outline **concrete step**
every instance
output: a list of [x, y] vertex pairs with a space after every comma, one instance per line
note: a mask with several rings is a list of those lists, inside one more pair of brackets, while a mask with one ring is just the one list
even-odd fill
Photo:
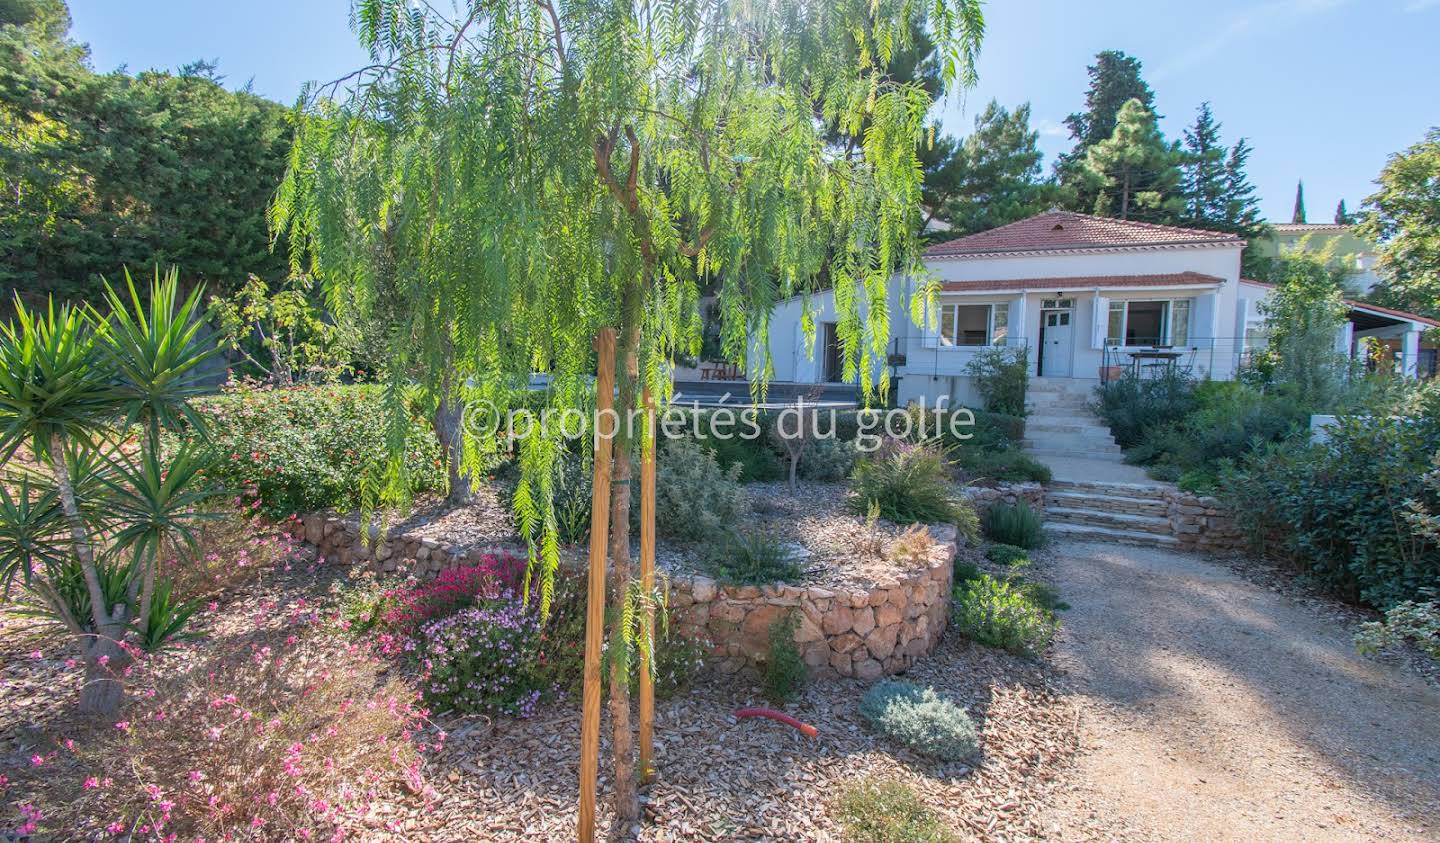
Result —
[[1038, 436], [1027, 436], [1022, 442], [1022, 446], [1068, 451], [1071, 456], [1083, 456], [1099, 452], [1121, 454], [1121, 449], [1107, 436], [1089, 436], [1081, 434], [1050, 434]]
[[1094, 492], [1073, 490], [1069, 491], [1053, 490], [1046, 493], [1045, 502], [1047, 509], [1072, 509], [1107, 512], [1121, 514], [1154, 516], [1164, 518], [1168, 513], [1168, 506], [1163, 500], [1125, 495], [1116, 495]]
[[1054, 508], [1047, 506], [1046, 513], [1047, 522], [1108, 528], [1126, 531], [1153, 533], [1171, 535], [1171, 530], [1168, 518], [1151, 515], [1134, 515], [1094, 510], [1058, 507]]
[[1026, 434], [1043, 433], [1066, 434], [1089, 434], [1111, 438], [1108, 428], [1097, 424], [1089, 423], [1084, 419], [1080, 418], [1065, 419], [1061, 417], [1049, 418], [1037, 421], [1033, 416], [1026, 423]]
[[1178, 547], [1181, 543], [1171, 535], [1068, 523], [1055, 523], [1046, 526], [1051, 536], [1057, 538], [1108, 543], [1117, 543], [1141, 546], [1171, 548]]
[[1024, 452], [1030, 455], [1038, 457], [1060, 457], [1093, 459], [1099, 461], [1123, 464], [1123, 454], [1117, 450], [1112, 452], [1103, 450], [1089, 451], [1084, 451], [1073, 448], [1065, 448], [1027, 445]]
[[1097, 482], [1070, 480], [1057, 480], [1049, 484], [1050, 492], [1102, 495], [1139, 499], [1164, 503], [1166, 490], [1174, 487], [1158, 482], [1142, 484], [1132, 483]]

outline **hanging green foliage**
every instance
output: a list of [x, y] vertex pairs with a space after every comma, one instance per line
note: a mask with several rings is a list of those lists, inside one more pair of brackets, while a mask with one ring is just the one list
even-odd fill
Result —
[[[870, 391], [888, 342], [889, 282], [898, 273], [925, 279], [916, 233], [922, 174], [917, 155], [932, 97], [920, 83], [893, 79], [886, 64], [909, 46], [920, 18], [937, 48], [944, 83], [970, 83], [983, 26], [979, 0], [606, 1], [510, 3], [469, 0], [453, 19], [403, 0], [359, 0], [353, 22], [373, 64], [301, 98], [288, 172], [271, 209], [273, 230], [290, 239], [292, 270], [322, 279], [333, 309], [358, 312], [389, 326], [389, 388], [419, 391], [432, 408], [518, 405], [532, 371], [550, 374], [549, 406], [585, 407], [593, 368], [592, 338], [602, 326], [619, 328], [621, 356], [634, 361], [638, 377], [620, 376], [619, 410], [638, 407], [641, 382], [667, 397], [671, 357], [698, 352], [701, 338], [698, 302], [702, 286], [717, 290], [724, 357], [746, 366], [758, 392], [772, 372], [766, 351], [770, 308], [781, 298], [833, 286], [846, 373]], [[548, 602], [559, 537], [551, 501], [559, 469], [559, 430], [518, 444], [522, 476], [514, 501], [518, 524], [538, 548]], [[447, 443], [459, 459], [473, 463], [490, 440], [472, 431]], [[923, 281], [911, 309], [916, 318], [934, 285]], [[621, 432], [617, 456], [635, 443]]]

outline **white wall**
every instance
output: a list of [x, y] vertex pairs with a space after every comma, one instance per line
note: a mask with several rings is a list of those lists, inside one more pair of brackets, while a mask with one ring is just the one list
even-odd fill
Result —
[[[1196, 272], [1225, 280], [1218, 288], [1116, 289], [1101, 292], [1107, 300], [1192, 299], [1188, 347], [1196, 350], [1185, 359], [1199, 374], [1224, 379], [1233, 376], [1244, 324], [1238, 324], [1240, 247], [1225, 246], [1098, 254], [1060, 254], [1043, 256], [929, 261], [928, 268], [942, 281], [993, 280]], [[909, 321], [909, 303], [913, 288], [898, 276], [890, 286], [890, 345], [907, 357], [897, 395], [902, 402], [924, 398], [933, 402], [944, 396], [951, 402], [974, 404], [978, 398], [963, 371], [978, 349], [926, 347], [923, 329]], [[798, 297], [778, 304], [771, 315], [769, 346], [776, 381], [815, 383], [823, 379], [823, 323], [836, 319], [833, 292], [825, 291], [807, 298], [817, 327], [815, 339], [807, 343], [800, 326], [804, 301]], [[1030, 347], [1031, 366], [1036, 366], [1042, 299], [1058, 297], [1054, 291], [1027, 293], [1016, 291], [980, 295], [941, 293], [939, 303], [1010, 304], [1010, 336]], [[1072, 322], [1073, 349], [1072, 378], [1098, 379], [1104, 353], [1093, 344], [1095, 286], [1064, 290], [1066, 297], [1077, 299]], [[752, 369], [759, 364], [759, 353], [752, 355]]]

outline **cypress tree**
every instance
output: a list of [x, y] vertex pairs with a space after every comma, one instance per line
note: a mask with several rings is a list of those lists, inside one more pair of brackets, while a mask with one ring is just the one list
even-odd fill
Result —
[[1334, 222], [1339, 225], [1349, 225], [1353, 223], [1353, 220], [1348, 212], [1344, 198], [1340, 199], [1336, 209]]
[[1304, 224], [1307, 222], [1304, 198], [1303, 179], [1297, 183], [1297, 188], [1292, 216], [1292, 224]]

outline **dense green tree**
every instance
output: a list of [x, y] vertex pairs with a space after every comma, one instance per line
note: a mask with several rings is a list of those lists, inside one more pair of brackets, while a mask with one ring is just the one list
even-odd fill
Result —
[[1354, 220], [1347, 210], [1346, 202], [1343, 198], [1339, 200], [1335, 213], [1334, 222], [1338, 225], [1352, 225]]
[[1194, 125], [1183, 132], [1184, 159], [1182, 165], [1181, 189], [1187, 223], [1201, 225], [1224, 218], [1227, 210], [1226, 148], [1221, 141], [1221, 125], [1215, 120], [1209, 102], [1200, 104]]
[[1096, 193], [1094, 212], [1100, 215], [1167, 223], [1183, 211], [1184, 200], [1180, 193], [1179, 151], [1177, 145], [1167, 144], [1156, 123], [1155, 116], [1137, 99], [1132, 99], [1121, 108], [1112, 136], [1089, 148], [1085, 163], [1086, 182]]
[[944, 204], [942, 216], [957, 234], [976, 232], [1007, 224], [1042, 211], [1055, 200], [1053, 186], [1041, 177], [1043, 155], [1038, 146], [1038, 133], [1030, 128], [1030, 104], [1023, 104], [1011, 112], [993, 101], [976, 117], [975, 131], [960, 144], [954, 157], [957, 163], [955, 187]]
[[244, 91], [231, 93], [218, 84], [212, 63], [195, 63], [186, 73], [96, 74], [89, 69], [86, 49], [66, 39], [64, 5], [43, 4], [48, 11], [27, 25], [0, 25], [0, 187], [0, 291], [94, 299], [100, 275], [123, 267], [167, 263], [184, 265], [188, 281], [207, 280], [219, 291], [240, 285], [252, 273], [272, 280], [284, 275], [285, 260], [271, 251], [264, 210], [283, 172], [289, 134], [285, 108]]
[[1084, 164], [1089, 148], [1112, 137], [1121, 108], [1131, 99], [1138, 100], [1149, 111], [1154, 112], [1154, 92], [1141, 76], [1142, 62], [1118, 50], [1106, 50], [1097, 54], [1095, 63], [1087, 68], [1090, 81], [1086, 95], [1084, 110], [1070, 115], [1064, 121], [1076, 145], [1071, 151], [1060, 156], [1056, 163], [1056, 172], [1059, 182], [1065, 187], [1071, 205], [1077, 210], [1091, 211], [1096, 199], [1092, 180], [1087, 177]]
[[1378, 266], [1386, 278], [1374, 294], [1379, 302], [1440, 319], [1440, 127], [1432, 127], [1422, 140], [1402, 152], [1390, 156], [1377, 181], [1380, 189], [1365, 200], [1363, 215], [1357, 233], [1380, 244]]
[[1297, 186], [1292, 215], [1291, 224], [1306, 224], [1307, 218], [1304, 196], [1303, 180], [1297, 182]]
[[1254, 185], [1249, 181], [1246, 166], [1252, 150], [1245, 138], [1240, 138], [1230, 150], [1225, 165], [1225, 203], [1222, 221], [1226, 229], [1255, 237], [1263, 226], [1259, 208], [1259, 202]]
[[931, 128], [933, 142], [922, 144], [919, 157], [923, 170], [922, 207], [922, 233], [937, 217], [947, 222], [946, 206], [961, 188], [964, 172], [961, 141], [952, 135], [939, 135], [938, 125]]
[[[931, 98], [921, 84], [892, 79], [886, 64], [909, 43], [916, 6], [907, 0], [782, 0], [759, 4], [674, 0], [515, 4], [493, 0], [460, 2], [455, 20], [405, 0], [359, 0], [353, 19], [375, 63], [345, 81], [353, 96], [314, 99], [300, 120], [291, 168], [276, 197], [273, 220], [291, 239], [295, 264], [313, 269], [339, 307], [382, 314], [390, 329], [390, 394], [414, 390], [434, 408], [461, 401], [486, 401], [503, 411], [525, 397], [524, 385], [535, 368], [551, 373], [550, 406], [585, 407], [593, 364], [592, 338], [603, 328], [617, 329], [618, 410], [625, 415], [639, 407], [642, 383], [663, 399], [669, 395], [668, 360], [700, 346], [698, 291], [703, 279], [717, 278], [723, 352], [761, 385], [769, 375], [767, 318], [775, 301], [828, 284], [834, 291], [845, 373], [871, 389], [888, 347], [889, 287], [896, 272], [926, 278], [916, 227], [922, 171], [918, 157]], [[520, 443], [521, 479], [514, 497], [519, 528], [537, 543], [544, 596], [559, 560], [552, 496], [563, 446], [557, 424]], [[639, 816], [634, 788], [627, 657], [630, 625], [621, 621], [612, 631], [610, 697], [617, 817], [625, 825]], [[629, 526], [631, 459], [639, 437], [622, 424], [615, 442], [610, 550], [613, 618], [634, 618]], [[931, 0], [923, 5], [944, 81], [970, 80], [983, 24], [978, 0]], [[931, 283], [911, 305], [914, 318], [935, 288]], [[485, 438], [467, 429], [467, 450]]]

